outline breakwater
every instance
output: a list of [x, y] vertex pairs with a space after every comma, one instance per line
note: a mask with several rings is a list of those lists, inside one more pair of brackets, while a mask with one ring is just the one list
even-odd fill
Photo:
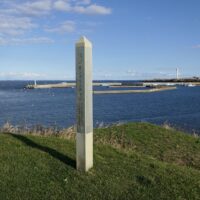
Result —
[[174, 90], [177, 88], [175, 87], [163, 87], [161, 88], [157, 88], [142, 90], [111, 90], [95, 91], [92, 93], [97, 94], [123, 94], [138, 93], [148, 93], [157, 92], [169, 90]]
[[[56, 88], [71, 88], [76, 87], [76, 83], [74, 82], [66, 83], [68, 82], [63, 82], [63, 83], [47, 84], [29, 84], [24, 87], [27, 89], [41, 89]], [[122, 84], [123, 83], [117, 82], [93, 82], [93, 86], [121, 86]]]

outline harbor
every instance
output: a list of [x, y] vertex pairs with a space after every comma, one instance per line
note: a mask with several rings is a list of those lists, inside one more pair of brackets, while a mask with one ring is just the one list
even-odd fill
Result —
[[[200, 117], [200, 106], [199, 101], [200, 87], [194, 87], [176, 86], [178, 89], [157, 91], [152, 92], [151, 90], [156, 88], [149, 87], [131, 88], [98, 86], [94, 88], [94, 93], [104, 90], [106, 91], [98, 94], [94, 94], [94, 124], [97, 128], [100, 123], [108, 125], [120, 121], [145, 121], [157, 124], [161, 124], [167, 121], [168, 123], [192, 133], [194, 130], [199, 133], [200, 127], [199, 119]], [[1, 99], [0, 102], [2, 106], [1, 113], [0, 124], [2, 125], [7, 121], [15, 125], [23, 124], [34, 125], [41, 124], [47, 127], [51, 126], [55, 124], [60, 127], [68, 127], [75, 124], [75, 106], [74, 102], [76, 90], [75, 88], [32, 89], [23, 89], [25, 86], [35, 82], [27, 81], [0, 81], [1, 92], [0, 90]], [[59, 83], [59, 81], [38, 81], [38, 84], [54, 84]], [[145, 90], [140, 93], [125, 91], [127, 90]], [[129, 86], [136, 83], [133, 81], [129, 81]], [[111, 93], [104, 93], [110, 90], [114, 91]], [[117, 91], [126, 90], [121, 93]], [[146, 89], [148, 92], [144, 93]], [[63, 107], [67, 104], [66, 108]], [[115, 81], [116, 83], [121, 81]]]

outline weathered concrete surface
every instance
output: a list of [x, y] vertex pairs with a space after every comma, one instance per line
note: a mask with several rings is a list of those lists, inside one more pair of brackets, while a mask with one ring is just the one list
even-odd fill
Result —
[[76, 135], [76, 139], [77, 159], [77, 169], [81, 171], [87, 171], [91, 168], [93, 167], [93, 132], [85, 134], [76, 132], [78, 133]]
[[177, 88], [175, 87], [166, 87], [164, 88], [149, 89], [145, 90], [110, 90], [98, 91], [94, 91], [94, 94], [122, 94], [137, 93], [147, 93], [158, 92], [168, 90], [173, 90]]
[[76, 136], [77, 142], [76, 149], [77, 169], [83, 171], [87, 171], [93, 167], [93, 101], [92, 94], [93, 96], [92, 81], [92, 46], [91, 42], [84, 37], [81, 37], [79, 41], [76, 44], [76, 108], [77, 130], [77, 138]]

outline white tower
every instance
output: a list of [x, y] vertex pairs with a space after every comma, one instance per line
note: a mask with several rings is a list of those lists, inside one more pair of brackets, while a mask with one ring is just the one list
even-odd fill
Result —
[[176, 68], [176, 78], [178, 81], [179, 77], [179, 68]]
[[92, 76], [92, 45], [90, 41], [84, 37], [81, 37], [79, 41], [76, 44], [76, 117], [77, 123], [76, 146], [76, 153], [77, 169], [83, 171], [87, 171], [93, 167], [93, 99]]

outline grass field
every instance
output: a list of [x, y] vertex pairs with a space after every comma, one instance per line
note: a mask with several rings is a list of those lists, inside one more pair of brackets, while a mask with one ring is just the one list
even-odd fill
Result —
[[17, 135], [5, 133], [0, 134], [0, 200], [41, 200], [88, 199], [117, 199], [121, 200], [125, 199], [138, 200], [162, 200], [166, 199], [173, 200], [196, 200], [200, 199], [200, 138], [192, 136], [172, 130], [144, 123], [131, 123], [123, 125], [100, 129], [95, 129], [94, 162], [94, 168], [87, 173], [78, 172], [75, 168], [75, 143], [74, 139], [67, 139], [50, 136], [46, 137], [42, 136], [21, 135]]

